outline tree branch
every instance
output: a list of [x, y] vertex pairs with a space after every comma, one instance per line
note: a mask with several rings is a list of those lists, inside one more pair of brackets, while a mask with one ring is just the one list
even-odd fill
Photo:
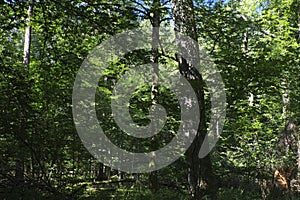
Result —
[[239, 14], [238, 17], [242, 18], [245, 22], [249, 22], [252, 28], [254, 28], [258, 30], [265, 35], [269, 36], [273, 38], [277, 37], [273, 34], [270, 34], [268, 31], [262, 30], [260, 28], [253, 24], [253, 22], [249, 21], [243, 14]]

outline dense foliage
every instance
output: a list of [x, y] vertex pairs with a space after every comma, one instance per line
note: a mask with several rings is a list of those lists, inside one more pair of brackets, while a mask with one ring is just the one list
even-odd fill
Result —
[[[0, 140], [0, 199], [171, 199], [252, 199], [298, 199], [300, 188], [300, 147], [298, 130], [300, 105], [300, 89], [298, 72], [300, 68], [300, 0], [289, 0], [187, 1], [193, 13], [189, 17], [194, 18], [195, 31], [194, 35], [213, 59], [222, 76], [226, 88], [227, 102], [227, 114], [223, 131], [217, 144], [209, 156], [212, 166], [206, 162], [200, 162], [200, 166], [209, 165], [214, 175], [212, 190], [203, 183], [198, 183], [204, 192], [198, 198], [192, 195], [190, 189], [190, 163], [187, 156], [183, 156], [172, 164], [154, 173], [133, 174], [111, 169], [98, 161], [85, 149], [76, 131], [72, 114], [72, 90], [76, 75], [83, 61], [95, 46], [111, 36], [137, 27], [152, 26], [160, 20], [159, 25], [174, 31], [174, 2], [186, 2], [182, 0], [175, 1], [89, 0], [66, 1], [32, 0], [1, 0], [0, 5]], [[96, 107], [99, 123], [113, 142], [124, 149], [134, 152], [147, 152], [163, 147], [175, 136], [180, 122], [180, 106], [174, 94], [166, 87], [153, 88], [148, 84], [137, 89], [130, 99], [130, 113], [134, 121], [140, 125], [147, 125], [150, 120], [148, 114], [153, 102], [163, 105], [168, 113], [166, 124], [159, 134], [151, 138], [139, 139], [123, 133], [114, 122], [110, 106], [112, 94], [116, 83], [126, 71], [136, 66], [151, 62], [153, 59], [162, 64], [166, 63], [178, 70], [176, 55], [169, 55], [159, 47], [157, 51], [138, 50], [127, 54], [110, 64], [98, 85], [96, 97]], [[207, 86], [203, 86], [206, 118], [204, 124], [209, 124], [210, 108], [210, 96]], [[30, 28], [30, 61], [24, 54], [27, 28]], [[288, 183], [287, 189], [281, 186], [282, 179], [273, 176], [276, 170], [280, 171]]]

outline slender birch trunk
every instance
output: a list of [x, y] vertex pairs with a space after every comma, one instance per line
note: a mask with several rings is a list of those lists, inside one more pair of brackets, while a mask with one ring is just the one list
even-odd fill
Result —
[[[160, 9], [160, 0], [153, 0], [152, 7], [153, 16], [151, 20], [152, 24], [152, 54], [153, 72], [152, 76], [151, 97], [151, 101], [152, 105], [158, 104], [157, 100], [158, 90], [158, 81], [159, 71], [158, 64], [159, 54], [158, 50], [159, 44], [160, 24], [160, 14], [161, 16]], [[149, 174], [150, 189], [151, 189], [153, 193], [157, 192], [159, 189], [158, 176], [157, 171], [154, 171]], [[155, 140], [153, 145], [158, 146], [155, 142]], [[154, 168], [156, 163], [152, 163], [153, 165]], [[155, 129], [155, 127], [153, 127], [153, 132]]]
[[[30, 50], [31, 36], [31, 32], [30, 19], [32, 12], [32, 3], [30, 0], [27, 12], [26, 25], [24, 43], [24, 49], [23, 60], [24, 70], [22, 71], [27, 71], [28, 68], [30, 63]], [[16, 161], [15, 177], [18, 184], [22, 185], [24, 181], [25, 162], [24, 157], [21, 152], [20, 152]], [[25, 111], [23, 108], [20, 112], [19, 121], [19, 128], [18, 133], [21, 138], [24, 136], [25, 124]], [[21, 107], [23, 107], [22, 104]]]
[[30, 2], [27, 12], [28, 17], [27, 15], [26, 24], [27, 24], [25, 32], [24, 50], [23, 57], [23, 62], [24, 66], [28, 68], [30, 63], [30, 55], [31, 37], [31, 29], [30, 20], [32, 13], [33, 9], [32, 2]]

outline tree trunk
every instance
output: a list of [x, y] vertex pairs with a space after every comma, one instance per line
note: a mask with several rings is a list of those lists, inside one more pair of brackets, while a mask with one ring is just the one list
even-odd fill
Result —
[[[300, 181], [300, 141], [299, 134], [298, 132], [297, 143], [297, 165], [298, 169], [297, 174], [297, 179], [299, 183]], [[298, 2], [298, 46], [300, 46], [300, 0]]]
[[[160, 0], [153, 0], [151, 10], [153, 14], [153, 16], [151, 20], [152, 24], [152, 56], [153, 72], [152, 76], [151, 97], [151, 101], [152, 105], [158, 104], [157, 100], [158, 90], [158, 83], [159, 70], [158, 66], [159, 52], [158, 52], [160, 28]], [[158, 176], [157, 171], [152, 171], [154, 172], [150, 172], [149, 176], [150, 188], [153, 193], [157, 192], [159, 189]], [[154, 145], [156, 150], [157, 145], [155, 141], [153, 141], [153, 145]], [[153, 161], [153, 166], [151, 167], [155, 167], [155, 163]], [[153, 126], [153, 131], [156, 130], [155, 126], [154, 128]]]
[[28, 16], [26, 20], [27, 26], [26, 26], [24, 42], [24, 46], [23, 61], [24, 66], [28, 68], [30, 63], [30, 54], [31, 38], [31, 31], [30, 18], [32, 14], [32, 9], [33, 9], [31, 1], [27, 12]]
[[[189, 148], [186, 153], [186, 159], [189, 165], [188, 174], [189, 190], [191, 199], [201, 199], [205, 193], [212, 195], [215, 200], [216, 189], [217, 189], [216, 185], [215, 178], [212, 172], [212, 166], [210, 156], [209, 154], [203, 158], [199, 159], [199, 152], [202, 145], [209, 145], [203, 143], [205, 137], [207, 133], [205, 110], [204, 91], [204, 82], [201, 74], [197, 73], [197, 69], [189, 64], [186, 59], [185, 59], [179, 55], [177, 59], [179, 63], [179, 68], [180, 72], [191, 84], [197, 96], [200, 112], [200, 123], [198, 129], [197, 134], [193, 142]], [[175, 23], [175, 31], [183, 35], [187, 35], [195, 41], [198, 39], [196, 29], [193, 6], [193, 0], [171, 0], [172, 12]], [[180, 49], [187, 49], [186, 44], [178, 44], [183, 45], [178, 48]], [[199, 49], [196, 49], [196, 55], [199, 55]], [[177, 33], [176, 35], [176, 39], [179, 39]]]
[[[26, 25], [24, 41], [24, 50], [23, 59], [24, 71], [27, 71], [28, 68], [30, 63], [30, 54], [31, 36], [31, 32], [30, 19], [32, 12], [32, 3], [30, 0], [28, 7], [27, 13], [28, 15], [26, 21]], [[21, 148], [20, 148], [18, 157], [16, 160], [15, 179], [16, 177], [17, 184], [22, 185], [24, 182], [24, 174], [25, 162], [23, 153], [21, 149]], [[20, 138], [18, 139], [23, 140], [24, 140], [25, 136], [24, 131], [26, 130], [25, 125], [25, 115], [26, 111], [23, 104], [21, 107], [19, 119], [19, 127], [18, 134]], [[21, 147], [23, 146], [21, 140], [20, 142], [20, 147]]]

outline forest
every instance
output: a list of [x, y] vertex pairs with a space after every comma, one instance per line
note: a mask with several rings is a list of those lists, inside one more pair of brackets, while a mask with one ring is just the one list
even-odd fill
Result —
[[231, 199], [258, 200], [300, 200], [300, 77], [298, 73], [300, 69], [300, 0], [0, 0], [0, 199], [9, 200], [53, 199], [148, 200], [224, 200]]

